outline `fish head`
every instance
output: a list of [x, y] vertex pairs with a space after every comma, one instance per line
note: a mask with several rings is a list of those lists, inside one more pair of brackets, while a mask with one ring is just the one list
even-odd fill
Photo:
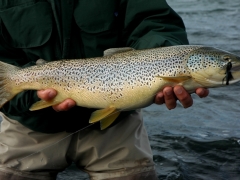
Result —
[[222, 86], [228, 84], [232, 84], [237, 82], [240, 81], [240, 57], [229, 52], [221, 50], [216, 48], [210, 47], [200, 47], [199, 49], [195, 50], [192, 51], [187, 57], [187, 66], [191, 75], [192, 78], [198, 83], [204, 87], [213, 87]]

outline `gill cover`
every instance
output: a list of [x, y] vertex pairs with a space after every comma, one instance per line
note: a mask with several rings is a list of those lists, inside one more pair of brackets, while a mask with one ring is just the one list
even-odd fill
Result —
[[228, 62], [224, 57], [230, 53], [211, 47], [202, 47], [198, 49], [191, 52], [188, 57], [187, 65], [191, 73], [193, 79], [203, 86], [213, 87], [222, 85], [222, 81], [223, 79], [226, 75], [226, 67]]

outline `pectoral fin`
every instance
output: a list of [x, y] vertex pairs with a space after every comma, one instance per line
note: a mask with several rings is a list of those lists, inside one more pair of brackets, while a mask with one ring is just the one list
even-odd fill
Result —
[[185, 76], [173, 77], [161, 76], [157, 76], [158, 78], [162, 78], [163, 80], [171, 82], [178, 83], [178, 84], [188, 80], [192, 78], [189, 76]]
[[113, 123], [119, 115], [120, 113], [120, 111], [116, 111], [114, 112], [109, 116], [108, 116], [100, 121], [100, 125], [102, 131], [103, 130], [105, 129]]
[[41, 100], [37, 102], [32, 105], [29, 110], [32, 111], [38, 110], [49, 107], [55, 105], [56, 105], [60, 103], [61, 103], [61, 101], [53, 100], [51, 101], [47, 101]]

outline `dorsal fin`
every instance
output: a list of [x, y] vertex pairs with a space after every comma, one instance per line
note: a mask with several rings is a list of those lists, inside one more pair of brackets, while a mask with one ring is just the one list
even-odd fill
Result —
[[115, 54], [129, 51], [136, 50], [134, 48], [128, 47], [123, 47], [121, 48], [114, 48], [108, 49], [104, 51], [104, 56], [114, 55]]
[[36, 61], [36, 65], [41, 65], [46, 63], [49, 62], [43, 59], [39, 59]]

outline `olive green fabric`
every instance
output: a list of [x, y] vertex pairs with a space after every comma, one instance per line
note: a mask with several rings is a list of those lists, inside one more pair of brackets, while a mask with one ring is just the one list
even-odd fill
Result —
[[[69, 58], [82, 58], [102, 56], [105, 49], [117, 47], [132, 47], [138, 49], [184, 44], [188, 44], [185, 28], [181, 18], [169, 7], [165, 0], [103, 0], [99, 1], [91, 0], [23, 0], [0, 0], [0, 60], [17, 66], [24, 67], [34, 65], [36, 61], [41, 58], [48, 61]], [[35, 91], [26, 91], [19, 94], [2, 108], [1, 111], [11, 118], [16, 120], [31, 129], [36, 131], [48, 133], [54, 133], [62, 131], [74, 131], [88, 125], [88, 119], [92, 111], [91, 109], [76, 107], [67, 112], [55, 112], [52, 108], [48, 108], [33, 112], [29, 112], [29, 107], [38, 100]], [[81, 110], [86, 114], [80, 117], [78, 115]], [[70, 119], [71, 121], [66, 124], [65, 119]]]

